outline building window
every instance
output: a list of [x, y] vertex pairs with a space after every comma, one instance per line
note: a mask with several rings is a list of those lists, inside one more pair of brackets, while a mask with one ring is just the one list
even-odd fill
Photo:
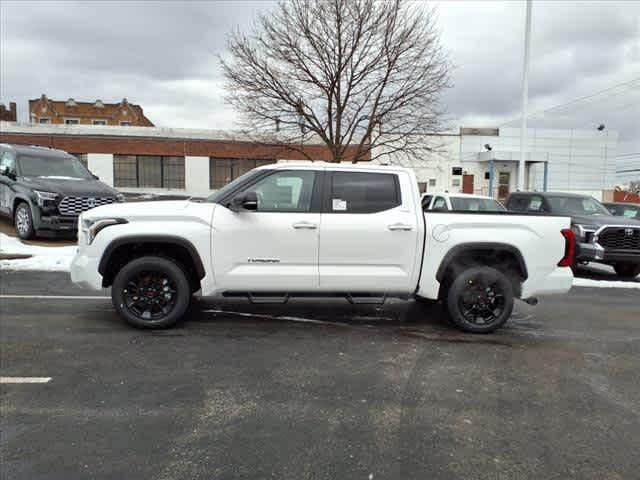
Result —
[[163, 188], [184, 189], [185, 184], [184, 175], [184, 157], [163, 157], [152, 155], [113, 155], [113, 182], [115, 187], [144, 188]]
[[210, 177], [210, 189], [219, 189], [228, 183], [254, 168], [272, 163], [272, 160], [240, 159], [230, 159], [210, 157], [209, 173]]
[[86, 168], [88, 168], [88, 154], [86, 153], [72, 153], [72, 155], [76, 157], [83, 165]]
[[452, 175], [457, 176], [462, 175], [463, 173], [462, 167], [452, 167]]
[[71, 118], [65, 118], [64, 123], [67, 125], [75, 125], [79, 124], [79, 119]]
[[39, 124], [49, 124], [51, 123], [51, 119], [47, 117], [41, 117], [43, 118], [39, 118]]
[[92, 123], [94, 125], [106, 125], [106, 121], [104, 120], [93, 120]]
[[128, 121], [121, 121], [120, 124], [120, 126], [129, 126], [132, 124]]
[[452, 187], [460, 187], [461, 183], [460, 179], [458, 178], [453, 178], [451, 182]]
[[419, 192], [422, 193], [426, 193], [427, 189], [427, 183], [425, 182], [418, 182]]
[[114, 187], [138, 187], [137, 166], [137, 157], [134, 155], [114, 155], [114, 159], [113, 163], [114, 167]]
[[429, 178], [429, 187], [435, 187], [436, 185], [436, 179], [431, 178], [430, 180]]
[[489, 171], [487, 171], [486, 173], [485, 171], [484, 178], [486, 180], [490, 180], [490, 177], [491, 175]]

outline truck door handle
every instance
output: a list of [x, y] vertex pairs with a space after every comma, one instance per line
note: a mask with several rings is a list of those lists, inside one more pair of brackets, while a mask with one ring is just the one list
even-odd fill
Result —
[[292, 225], [294, 229], [317, 229], [317, 225], [313, 223], [309, 222], [297, 222]]
[[397, 230], [405, 231], [409, 231], [413, 229], [411, 225], [399, 223], [394, 223], [396, 224], [391, 224], [387, 226], [388, 230], [393, 231], [399, 231]]

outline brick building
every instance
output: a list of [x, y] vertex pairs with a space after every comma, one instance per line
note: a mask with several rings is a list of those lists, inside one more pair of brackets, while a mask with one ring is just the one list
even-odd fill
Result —
[[10, 102], [8, 110], [4, 104], [0, 104], [0, 121], [4, 121], [17, 122], [17, 111], [15, 102]]
[[[322, 144], [306, 144], [295, 148], [274, 144], [257, 142], [237, 132], [206, 130], [107, 126], [30, 124], [1, 122], [0, 127], [0, 143], [37, 145], [64, 150], [73, 154], [104, 182], [124, 192], [143, 193], [158, 193], [167, 192], [198, 196], [206, 196], [256, 166], [285, 161], [298, 160], [329, 161], [332, 153]], [[351, 155], [347, 148], [347, 158]]]
[[31, 123], [46, 124], [87, 125], [136, 126], [153, 127], [154, 125], [144, 114], [142, 107], [128, 102], [126, 98], [117, 103], [105, 103], [98, 99], [94, 102], [79, 102], [71, 98], [65, 101], [51, 100], [43, 93], [40, 98], [29, 100], [29, 117]]

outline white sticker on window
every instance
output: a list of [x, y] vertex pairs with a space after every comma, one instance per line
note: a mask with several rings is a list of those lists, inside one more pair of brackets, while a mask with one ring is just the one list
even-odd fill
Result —
[[336, 211], [346, 211], [347, 209], [347, 200], [337, 199], [334, 198], [332, 201], [332, 209]]

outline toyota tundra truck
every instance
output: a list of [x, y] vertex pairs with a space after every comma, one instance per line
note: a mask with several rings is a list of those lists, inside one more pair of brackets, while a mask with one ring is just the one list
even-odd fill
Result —
[[206, 201], [143, 202], [100, 206], [80, 215], [77, 251], [70, 270], [73, 282], [94, 289], [110, 287], [114, 309], [132, 326], [142, 328], [165, 328], [173, 325], [184, 316], [193, 296], [244, 297], [255, 303], [286, 303], [291, 297], [343, 297], [353, 303], [378, 303], [389, 297], [441, 302], [452, 322], [465, 332], [488, 333], [502, 326], [511, 315], [516, 297], [533, 304], [539, 295], [566, 293], [571, 287], [575, 237], [567, 217], [519, 215], [507, 212], [423, 212], [416, 178], [411, 170], [393, 166], [344, 165], [323, 163], [280, 163], [254, 169], [212, 194]]

